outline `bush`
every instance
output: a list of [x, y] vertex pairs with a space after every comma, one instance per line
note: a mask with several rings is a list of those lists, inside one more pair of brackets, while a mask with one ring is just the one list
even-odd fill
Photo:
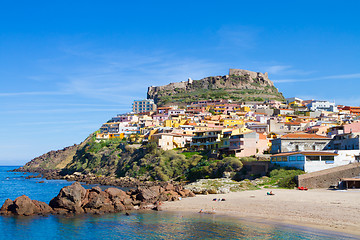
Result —
[[294, 169], [278, 168], [280, 169], [275, 169], [270, 172], [270, 178], [275, 181], [276, 181], [279, 187], [286, 188], [292, 188], [296, 187], [297, 183], [296, 182], [296, 176], [306, 173], [303, 171], [298, 169]]

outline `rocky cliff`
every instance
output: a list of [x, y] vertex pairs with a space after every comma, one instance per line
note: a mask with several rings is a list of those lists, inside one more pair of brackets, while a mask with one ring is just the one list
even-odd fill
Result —
[[261, 101], [270, 99], [283, 100], [283, 96], [274, 85], [272, 81], [268, 77], [267, 73], [254, 72], [246, 70], [236, 69], [229, 69], [229, 75], [222, 76], [208, 77], [198, 80], [193, 80], [189, 78], [188, 81], [173, 83], [163, 86], [152, 86], [148, 88], [147, 97], [149, 99], [153, 99], [159, 105], [164, 105], [174, 103], [187, 103], [198, 100], [217, 99], [230, 99], [234, 101]]

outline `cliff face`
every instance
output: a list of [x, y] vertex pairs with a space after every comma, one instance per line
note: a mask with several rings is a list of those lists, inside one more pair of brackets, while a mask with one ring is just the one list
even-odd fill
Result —
[[71, 160], [75, 154], [78, 147], [78, 145], [73, 145], [60, 150], [52, 151], [51, 151], [40, 156], [35, 158], [29, 162], [25, 164], [24, 169], [34, 170], [39, 168], [44, 169], [61, 169], [66, 166], [67, 163], [71, 161]]
[[273, 82], [268, 77], [267, 73], [254, 72], [246, 70], [236, 69], [229, 69], [229, 75], [222, 76], [208, 77], [198, 80], [191, 80], [175, 83], [171, 83], [167, 85], [154, 87], [155, 86], [148, 87], [147, 98], [150, 99], [154, 99], [155, 103], [162, 105], [173, 103], [187, 103], [198, 100], [217, 99], [230, 99], [236, 101], [262, 101], [268, 99], [272, 99], [283, 100], [283, 96], [274, 86]]
[[23, 170], [34, 171], [38, 171], [39, 169], [46, 170], [59, 170], [64, 169], [67, 165], [73, 161], [74, 156], [76, 156], [77, 151], [83, 147], [86, 143], [90, 141], [90, 137], [88, 137], [85, 141], [80, 144], [75, 144], [71, 146], [63, 148], [64, 149], [54, 151], [54, 150], [46, 153], [40, 156], [33, 159], [24, 165], [21, 169]]

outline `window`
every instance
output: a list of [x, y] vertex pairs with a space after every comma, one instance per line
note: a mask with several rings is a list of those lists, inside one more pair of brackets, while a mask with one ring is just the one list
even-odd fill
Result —
[[289, 161], [296, 161], [296, 156], [289, 156]]
[[304, 156], [297, 156], [296, 159], [297, 157], [297, 161], [304, 161]]
[[320, 161], [320, 156], [306, 156], [306, 160], [309, 161]]
[[334, 156], [321, 156], [321, 160], [326, 161], [334, 161]]
[[286, 162], [287, 162], [287, 157], [281, 157], [281, 161]]

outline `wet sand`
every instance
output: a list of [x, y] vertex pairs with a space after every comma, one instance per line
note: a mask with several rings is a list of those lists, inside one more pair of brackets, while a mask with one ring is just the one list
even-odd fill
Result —
[[[267, 220], [275, 222], [298, 225], [328, 230], [344, 232], [351, 234], [360, 235], [360, 190], [339, 191], [320, 189], [304, 191], [281, 189], [263, 189], [261, 190], [247, 191], [224, 194], [198, 195], [193, 198], [187, 198], [174, 202], [166, 202], [163, 206], [163, 210], [168, 211], [174, 211], [191, 212], [195, 214], [199, 214], [200, 209], [211, 212], [213, 208], [217, 214], [232, 216], [242, 218], [251, 218], [257, 220]], [[213, 201], [214, 198], [225, 198], [227, 201]], [[269, 197], [266, 193], [272, 190], [275, 195]]]

